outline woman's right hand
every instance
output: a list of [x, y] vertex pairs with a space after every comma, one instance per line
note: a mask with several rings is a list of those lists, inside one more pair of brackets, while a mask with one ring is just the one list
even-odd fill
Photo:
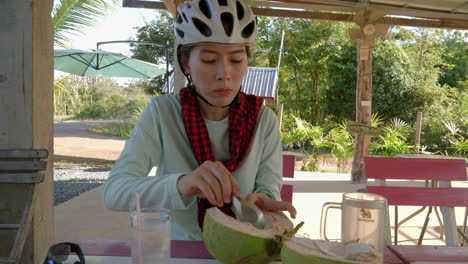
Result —
[[242, 197], [242, 193], [241, 189], [230, 172], [225, 167], [221, 162], [206, 161], [196, 169], [190, 173], [180, 177], [178, 180], [177, 185], [179, 193], [185, 196], [197, 196], [203, 198], [207, 198], [210, 203], [215, 206], [222, 207], [224, 203], [230, 203], [232, 194], [238, 197]]

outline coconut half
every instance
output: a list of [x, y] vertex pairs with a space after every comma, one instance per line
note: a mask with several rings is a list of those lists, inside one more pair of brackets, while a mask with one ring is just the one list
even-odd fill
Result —
[[373, 264], [382, 263], [382, 257], [373, 247], [366, 244], [358, 243], [349, 243], [345, 244], [320, 240], [312, 240], [307, 238], [295, 237], [290, 240], [284, 242], [281, 252], [281, 257], [284, 264], [355, 264]]
[[282, 237], [293, 229], [293, 223], [282, 213], [263, 211], [267, 224], [265, 229], [258, 229], [251, 224], [234, 218], [225, 214], [216, 207], [212, 207], [206, 211], [204, 221], [203, 236], [205, 244], [209, 252], [218, 260], [226, 264], [257, 264], [268, 263], [278, 257], [281, 250], [282, 241]]

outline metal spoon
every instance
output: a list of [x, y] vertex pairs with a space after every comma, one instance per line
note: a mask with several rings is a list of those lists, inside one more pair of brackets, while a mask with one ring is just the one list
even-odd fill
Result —
[[266, 224], [263, 212], [254, 204], [251, 202], [246, 200], [240, 199], [232, 195], [232, 209], [238, 220], [239, 219], [250, 223], [255, 227], [260, 229], [264, 229]]

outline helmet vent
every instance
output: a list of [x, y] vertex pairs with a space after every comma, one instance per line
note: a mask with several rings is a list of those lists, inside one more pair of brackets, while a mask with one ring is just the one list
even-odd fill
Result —
[[218, 4], [221, 6], [228, 6], [227, 0], [218, 0]]
[[184, 36], [184, 32], [180, 30], [177, 28], [176, 29], [177, 34], [181, 37], [179, 38], [182, 38], [183, 40]]
[[225, 12], [220, 15], [221, 19], [225, 32], [226, 33], [229, 38], [232, 34], [234, 23], [234, 19], [232, 14], [227, 12]]
[[188, 23], [188, 20], [184, 12], [182, 12], [182, 16], [186, 23]]
[[198, 30], [202, 35], [206, 37], [210, 37], [212, 34], [212, 32], [210, 28], [204, 22], [199, 19], [194, 17], [195, 18], [192, 18], [193, 23]]
[[199, 3], [199, 8], [202, 13], [208, 18], [211, 18], [211, 12], [208, 6], [208, 4], [206, 0], [201, 0]]
[[179, 25], [180, 24], [183, 22], [182, 16], [179, 14], [177, 17], [176, 21]]
[[236, 1], [236, 5], [237, 13], [238, 20], [242, 20], [242, 19], [244, 16], [245, 15], [245, 11], [242, 5], [239, 1]]
[[255, 22], [253, 19], [242, 31], [241, 33], [242, 37], [247, 38], [251, 37], [254, 31], [255, 26]]

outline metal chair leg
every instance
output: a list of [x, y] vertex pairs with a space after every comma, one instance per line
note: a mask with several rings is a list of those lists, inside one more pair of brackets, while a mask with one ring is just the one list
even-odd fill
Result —
[[398, 206], [395, 205], [395, 223], [394, 240], [394, 244], [397, 245], [398, 241]]
[[424, 234], [427, 228], [428, 223], [430, 219], [430, 215], [432, 212], [432, 208], [434, 207], [430, 206], [424, 223], [423, 227], [421, 231], [420, 236], [418, 240], [418, 245], [421, 245], [422, 243], [422, 239], [423, 241]]
[[434, 207], [434, 210], [438, 220], [439, 224], [441, 228], [439, 239], [443, 239], [444, 237], [444, 225], [440, 215], [439, 212], [440, 209], [438, 207]]
[[425, 210], [426, 206], [424, 206], [422, 207], [404, 219], [398, 223], [398, 226], [400, 226], [423, 211]]
[[467, 221], [468, 217], [468, 207], [466, 207], [465, 210], [464, 224], [463, 229], [463, 234], [466, 234]]
[[461, 246], [464, 246], [466, 241], [467, 244], [468, 242], [468, 238], [461, 230], [457, 228], [457, 230], [462, 239]]

